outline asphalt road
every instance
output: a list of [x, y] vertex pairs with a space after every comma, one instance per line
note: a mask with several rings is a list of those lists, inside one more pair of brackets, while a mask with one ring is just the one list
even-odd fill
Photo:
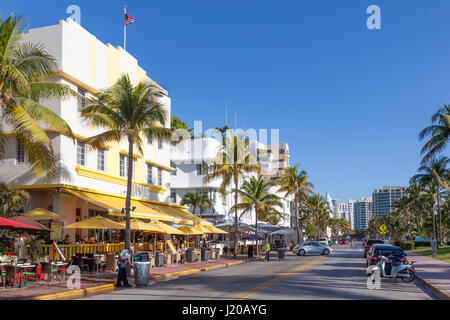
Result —
[[273, 258], [268, 262], [260, 261], [212, 270], [189, 276], [182, 277], [165, 282], [154, 283], [145, 288], [120, 289], [110, 293], [85, 298], [92, 300], [175, 300], [179, 299], [186, 300], [219, 300], [260, 299], [275, 300], [279, 299], [298, 300], [343, 299], [364, 300], [377, 299], [400, 300], [424, 300], [433, 299], [432, 295], [415, 283], [405, 283], [400, 280], [396, 283], [391, 279], [381, 279], [381, 290], [371, 290], [367, 288], [367, 280], [365, 262], [361, 245], [357, 247], [335, 245], [335, 253], [327, 257], [318, 255], [300, 257], [295, 255], [288, 255], [284, 261]]

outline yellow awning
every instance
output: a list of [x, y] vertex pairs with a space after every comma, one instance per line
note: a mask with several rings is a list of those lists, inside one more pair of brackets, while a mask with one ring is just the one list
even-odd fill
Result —
[[[202, 219], [181, 207], [177, 206], [156, 203], [148, 201], [135, 200], [131, 199], [131, 207], [137, 207], [131, 214], [131, 218], [150, 220], [168, 221], [180, 224], [187, 224], [192, 225], [196, 223], [201, 224], [211, 224], [206, 220]], [[80, 191], [66, 188], [64, 190], [79, 198], [87, 201], [108, 211], [110, 215], [125, 217], [121, 210], [125, 207], [125, 197], [111, 195], [107, 195], [84, 191]]]
[[[124, 216], [126, 215], [121, 213], [123, 208], [125, 208], [125, 198], [119, 196], [105, 195], [88, 192], [69, 189], [64, 190], [68, 192], [79, 198], [87, 201], [108, 211], [110, 215], [120, 216]], [[175, 219], [169, 215], [159, 210], [155, 210], [150, 207], [144, 202], [136, 200], [131, 200], [131, 207], [137, 207], [131, 214], [131, 218], [136, 218], [152, 220], [170, 221], [174, 221]]]

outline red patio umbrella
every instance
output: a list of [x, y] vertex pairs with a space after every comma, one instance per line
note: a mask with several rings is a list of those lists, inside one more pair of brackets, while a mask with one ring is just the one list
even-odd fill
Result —
[[19, 216], [15, 216], [8, 219], [31, 226], [35, 227], [40, 231], [51, 231], [50, 229], [36, 221], [33, 220], [27, 217], [22, 215], [17, 215]]
[[4, 228], [11, 229], [33, 229], [38, 230], [38, 228], [30, 225], [19, 222], [9, 219], [1, 217], [0, 218], [0, 229]]

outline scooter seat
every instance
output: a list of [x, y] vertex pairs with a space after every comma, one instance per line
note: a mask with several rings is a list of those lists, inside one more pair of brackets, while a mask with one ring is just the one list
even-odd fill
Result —
[[402, 262], [393, 262], [392, 265], [392, 267], [396, 267], [402, 265]]

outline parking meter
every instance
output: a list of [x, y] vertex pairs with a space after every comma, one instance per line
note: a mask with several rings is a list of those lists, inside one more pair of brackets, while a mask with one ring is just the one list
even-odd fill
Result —
[[432, 257], [436, 257], [437, 255], [437, 240], [435, 239], [433, 239], [431, 244], [432, 252]]

